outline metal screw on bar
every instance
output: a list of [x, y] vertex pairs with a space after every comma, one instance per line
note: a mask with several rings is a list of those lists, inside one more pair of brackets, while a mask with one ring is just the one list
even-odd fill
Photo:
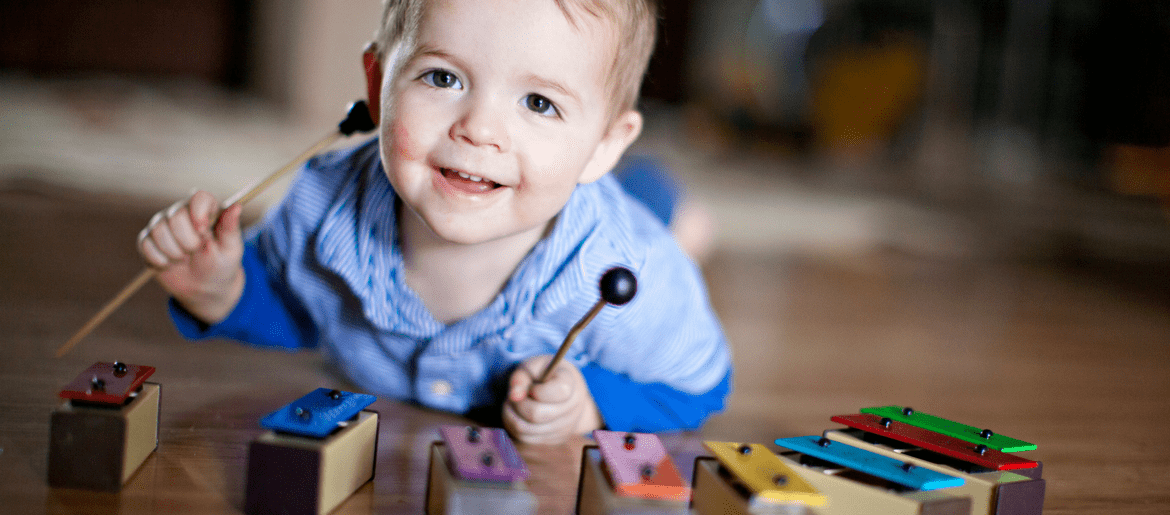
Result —
[[913, 408], [909, 407], [904, 407], [902, 411], [903, 415], [908, 417], [913, 415], [915, 411], [914, 410]]
[[641, 469], [641, 476], [645, 479], [649, 479], [653, 477], [656, 471], [654, 466], [650, 464], [644, 464]]
[[634, 434], [628, 432], [624, 437], [624, 448], [627, 450], [633, 450], [635, 447], [635, 443], [636, 439]]
[[477, 427], [472, 426], [467, 427], [467, 438], [470, 443], [475, 443], [479, 442], [480, 438], [480, 432]]
[[990, 439], [995, 434], [989, 429], [983, 429], [979, 434], [979, 436], [985, 439]]
[[887, 417], [883, 417], [879, 422], [882, 427], [887, 429], [891, 426], [893, 421], [891, 419]]
[[822, 447], [827, 447], [830, 445], [831, 441], [830, 439], [823, 437], [821, 437], [817, 442], [818, 445]]
[[126, 374], [128, 369], [125, 363], [115, 361], [113, 364], [113, 369], [114, 373], [117, 377], [121, 377]]
[[987, 452], [988, 448], [987, 446], [983, 444], [978, 444], [974, 449], [975, 453], [981, 456], [985, 454]]
[[105, 381], [101, 379], [96, 376], [94, 376], [91, 381], [91, 386], [92, 390], [97, 391], [105, 391]]
[[782, 487], [788, 484], [788, 476], [781, 474], [774, 476], [772, 480], [775, 485], [779, 487]]
[[752, 454], [752, 449], [750, 445], [748, 444], [743, 444], [738, 448], [738, 452], [742, 455], [748, 455]]
[[491, 467], [494, 461], [493, 456], [489, 453], [484, 453], [481, 458], [481, 461], [484, 466]]
[[338, 390], [335, 389], [328, 392], [328, 397], [333, 400], [338, 400], [342, 397], [342, 393]]
[[901, 469], [905, 472], [909, 472], [915, 468], [917, 467], [913, 464], [908, 462], [904, 462], [901, 467]]
[[306, 422], [312, 419], [312, 415], [311, 411], [305, 408], [301, 407], [297, 407], [294, 412], [297, 417]]

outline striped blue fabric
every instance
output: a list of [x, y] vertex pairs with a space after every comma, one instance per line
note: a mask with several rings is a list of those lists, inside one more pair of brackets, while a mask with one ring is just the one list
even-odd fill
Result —
[[307, 163], [283, 201], [249, 234], [274, 288], [291, 314], [314, 330], [286, 332], [290, 340], [264, 343], [292, 347], [318, 347], [354, 382], [368, 392], [455, 412], [501, 403], [507, 377], [516, 364], [532, 356], [554, 353], [571, 327], [598, 301], [597, 281], [605, 271], [617, 264], [632, 269], [638, 278], [638, 293], [632, 302], [619, 307], [606, 307], [575, 341], [566, 358], [579, 367], [593, 365], [643, 384], [659, 384], [696, 397], [712, 390], [730, 374], [730, 354], [722, 330], [709, 302], [700, 271], [679, 249], [665, 227], [642, 205], [628, 196], [611, 176], [577, 188], [556, 220], [553, 230], [528, 254], [500, 294], [483, 311], [449, 325], [436, 321], [402, 277], [403, 257], [397, 244], [396, 197], [382, 170], [376, 139], [353, 148], [319, 156]]

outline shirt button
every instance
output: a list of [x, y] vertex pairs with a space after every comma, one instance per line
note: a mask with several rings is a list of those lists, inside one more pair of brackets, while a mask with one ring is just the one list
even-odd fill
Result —
[[433, 394], [440, 396], [450, 396], [453, 392], [453, 385], [449, 382], [445, 380], [437, 380], [431, 383], [430, 389]]

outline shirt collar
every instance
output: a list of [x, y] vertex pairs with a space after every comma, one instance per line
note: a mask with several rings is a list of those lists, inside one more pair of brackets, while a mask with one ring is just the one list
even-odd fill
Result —
[[[552, 229], [521, 262], [501, 293], [483, 310], [448, 327], [434, 319], [421, 300], [406, 284], [402, 275], [403, 258], [398, 240], [397, 211], [399, 200], [386, 177], [380, 159], [374, 159], [372, 164], [347, 183], [324, 217], [316, 242], [316, 253], [320, 264], [340, 277], [360, 302], [364, 316], [377, 328], [418, 338], [433, 338], [449, 328], [480, 334], [501, 334], [506, 337], [509, 329], [540, 312], [560, 308], [584, 288], [594, 288], [585, 279], [586, 272], [580, 258], [583, 243], [596, 228], [599, 214], [595, 203], [586, 199], [597, 183], [578, 186], [554, 222]], [[469, 340], [464, 343], [469, 346], [475, 342]]]

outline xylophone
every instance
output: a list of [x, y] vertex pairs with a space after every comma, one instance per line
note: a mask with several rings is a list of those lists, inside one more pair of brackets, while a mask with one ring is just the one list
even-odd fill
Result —
[[956, 489], [957, 494], [972, 498], [972, 513], [993, 515], [1020, 514], [1034, 514], [1042, 511], [1046, 483], [1042, 476], [1042, 463], [1026, 459], [1011, 453], [1036, 449], [1035, 445], [999, 435], [988, 429], [978, 429], [903, 407], [888, 406], [863, 409], [861, 414], [834, 416], [831, 420], [843, 424], [847, 428], [825, 431], [825, 438], [905, 461], [916, 466], [963, 478], [966, 484]]
[[825, 505], [825, 496], [794, 471], [793, 467], [760, 444], [744, 444], [729, 442], [709, 442], [703, 444], [714, 456], [696, 458], [693, 472], [694, 490], [693, 505], [696, 513], [751, 513], [758, 514], [805, 513], [808, 507]]
[[[648, 514], [722, 514], [765, 515], [789, 513], [840, 514], [856, 513], [990, 515], [1034, 515], [1042, 512], [1045, 490], [1042, 464], [1013, 453], [1036, 449], [1036, 445], [904, 407], [884, 406], [830, 418], [843, 426], [815, 435], [776, 439], [774, 449], [758, 443], [705, 441], [706, 454], [695, 458], [689, 486], [656, 434], [593, 431], [594, 445], [584, 445], [577, 486], [576, 512], [589, 515]], [[249, 514], [286, 513], [324, 514], [336, 508], [375, 475], [379, 414], [367, 408], [376, 400], [370, 395], [320, 388], [265, 416], [259, 424], [268, 430], [249, 444], [244, 509]], [[154, 367], [102, 362], [87, 368], [59, 393], [65, 400], [52, 414], [48, 475], [50, 486], [118, 491], [157, 447], [161, 385], [146, 382]], [[449, 425], [438, 428], [439, 438], [430, 445], [425, 510], [432, 514], [536, 513], [538, 501], [526, 486], [529, 470], [504, 429]]]
[[[377, 445], [378, 413], [365, 409], [375, 400], [374, 396], [320, 388], [261, 419], [261, 426], [270, 429], [249, 445], [245, 508], [246, 513], [324, 514], [336, 507], [362, 485], [373, 478]], [[161, 385], [145, 381], [155, 372], [154, 367], [113, 362], [98, 362], [86, 369], [60, 391], [59, 396], [65, 399], [51, 414], [47, 477], [49, 486], [118, 492], [158, 447]]]
[[521, 515], [534, 513], [537, 505], [536, 497], [524, 486], [530, 472], [507, 434], [503, 429], [456, 426], [444, 426], [439, 429], [443, 439], [432, 443], [430, 450], [425, 513], [434, 514], [489, 514], [504, 513]]
[[688, 514], [691, 488], [685, 484], [674, 463], [659, 439], [654, 434], [625, 433], [597, 430], [591, 433], [597, 444], [583, 447], [576, 506], [577, 512], [583, 515], [596, 515], [612, 513], [641, 513]]
[[[577, 513], [585, 515], [675, 514], [766, 515], [794, 513], [835, 514], [880, 513], [884, 514], [1011, 515], [1034, 515], [1042, 513], [1045, 486], [1041, 463], [1004, 452], [1036, 449], [1031, 444], [899, 406], [863, 409], [860, 414], [831, 417], [848, 427], [828, 430], [820, 435], [776, 439], [777, 453], [758, 443], [704, 441], [710, 455], [695, 458], [691, 487], [684, 484], [669, 454], [654, 434], [594, 431], [595, 444], [583, 447], [576, 506]], [[505, 492], [525, 492], [521, 477], [476, 477], [459, 469], [477, 465], [477, 453], [441, 455], [432, 451], [430, 492], [451, 488], [452, 475], [458, 475], [459, 503], [436, 504], [428, 500], [429, 514], [512, 513], [501, 500]], [[444, 442], [456, 445], [469, 434], [487, 434], [490, 429], [451, 427], [443, 428]], [[498, 448], [511, 448], [503, 433], [494, 433]], [[511, 462], [509, 466], [523, 469], [522, 463]]]
[[249, 445], [245, 503], [245, 512], [252, 515], [269, 514], [323, 514], [329, 512], [374, 477], [377, 451], [378, 413], [366, 408], [375, 401], [375, 396], [320, 388], [267, 415], [260, 424], [268, 430]]
[[[826, 430], [820, 435], [776, 439], [777, 453], [759, 443], [704, 441], [710, 455], [695, 458], [689, 488], [657, 435], [594, 430], [596, 444], [583, 447], [575, 511], [590, 515], [647, 514], [725, 514], [764, 515], [788, 513], [847, 514], [856, 513], [986, 515], [1028, 515], [1041, 513], [1045, 490], [1041, 464], [1009, 453], [1032, 450], [1036, 445], [899, 406], [883, 406], [830, 418], [846, 427]], [[249, 445], [244, 510], [250, 514], [287, 513], [323, 514], [333, 510], [374, 476], [378, 433], [378, 413], [365, 409], [376, 400], [373, 396], [320, 388], [262, 418], [261, 425], [269, 430]], [[158, 445], [159, 385], [145, 382], [154, 368], [115, 362], [94, 364], [59, 394], [68, 400], [53, 412], [49, 472], [50, 485], [118, 490]], [[498, 428], [444, 425], [430, 447], [425, 510], [432, 514], [531, 514], [537, 510], [537, 499], [526, 487], [529, 470], [506, 432]], [[606, 304], [622, 305], [633, 297], [637, 284], [628, 269], [607, 270], [600, 282], [600, 300], [570, 332], [544, 375], [554, 367], [576, 335]]]
[[157, 447], [161, 389], [159, 384], [145, 382], [156, 371], [153, 367], [113, 362], [98, 362], [86, 369], [60, 391], [59, 396], [65, 400], [52, 412], [47, 473], [49, 486], [109, 491], [118, 491]]
[[[1010, 515], [1042, 513], [1045, 486], [1041, 463], [1006, 453], [1036, 449], [1035, 445], [903, 407], [888, 406], [862, 409], [860, 414], [835, 416], [830, 419], [848, 427], [828, 430], [821, 435], [778, 439], [773, 443], [781, 449], [776, 455], [761, 446], [719, 442], [705, 442], [715, 457], [696, 459], [693, 505], [698, 513], [783, 513], [788, 511], [827, 514], [862, 513], [920, 513]], [[802, 478], [825, 497], [822, 505], [817, 498], [793, 499], [792, 478]], [[720, 505], [706, 500], [708, 496], [729, 499]]]

